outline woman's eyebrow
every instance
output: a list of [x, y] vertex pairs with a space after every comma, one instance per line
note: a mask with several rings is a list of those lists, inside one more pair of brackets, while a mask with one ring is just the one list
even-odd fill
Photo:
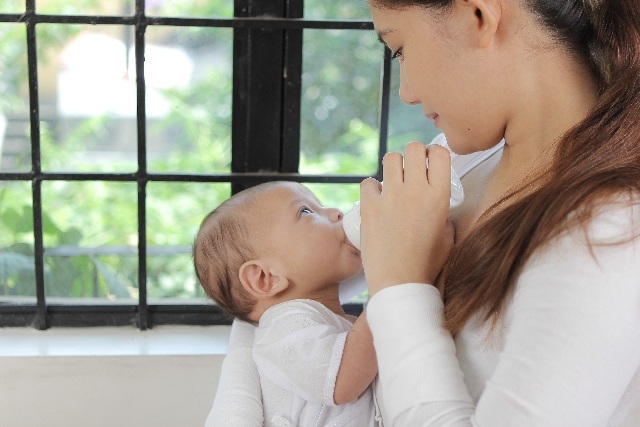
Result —
[[379, 42], [385, 45], [386, 45], [384, 38], [385, 37], [389, 34], [394, 32], [394, 30], [392, 29], [385, 29], [377, 31], [377, 35]]

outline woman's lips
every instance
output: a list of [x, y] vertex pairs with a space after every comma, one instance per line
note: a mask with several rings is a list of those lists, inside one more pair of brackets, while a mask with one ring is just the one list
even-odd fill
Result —
[[438, 126], [438, 121], [439, 115], [435, 113], [431, 113], [429, 114], [425, 114], [426, 118], [430, 119], [435, 127], [437, 128]]

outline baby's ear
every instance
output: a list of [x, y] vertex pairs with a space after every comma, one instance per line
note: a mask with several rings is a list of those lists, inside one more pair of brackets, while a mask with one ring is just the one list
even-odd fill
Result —
[[266, 260], [252, 260], [246, 262], [240, 267], [239, 276], [241, 282], [246, 291], [255, 297], [261, 299], [272, 297], [287, 289], [288, 285], [288, 280], [284, 277], [276, 273], [274, 268]]

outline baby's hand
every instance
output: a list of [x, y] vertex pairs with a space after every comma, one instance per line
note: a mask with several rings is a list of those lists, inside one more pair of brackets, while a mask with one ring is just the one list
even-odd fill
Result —
[[[412, 142], [406, 145], [404, 159], [400, 153], [387, 153], [383, 160], [383, 186], [372, 177], [361, 183], [361, 221], [362, 259], [369, 290], [371, 295], [384, 288], [403, 283], [433, 283], [449, 255], [453, 242], [453, 227], [447, 220], [450, 194], [451, 162], [448, 150], [438, 146], [427, 147], [420, 142]], [[427, 156], [429, 160], [428, 173], [426, 164]]]

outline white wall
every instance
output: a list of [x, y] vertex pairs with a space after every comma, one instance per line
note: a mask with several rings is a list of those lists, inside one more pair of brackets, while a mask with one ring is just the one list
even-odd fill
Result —
[[[132, 330], [97, 328], [41, 331], [13, 329], [0, 329], [0, 427], [202, 427], [213, 401], [228, 340], [228, 327], [165, 327], [143, 332]], [[624, 427], [640, 427], [640, 401], [625, 422]]]
[[[164, 340], [162, 347], [148, 338], [155, 332], [127, 331], [135, 338], [123, 341], [121, 334], [105, 338], [106, 330], [97, 331], [91, 329], [67, 331], [63, 334], [54, 330], [42, 332], [22, 331], [24, 337], [18, 337], [18, 332], [11, 329], [0, 329], [0, 426], [13, 427], [126, 427], [203, 426], [214, 397], [229, 331], [212, 331], [204, 327], [200, 332], [200, 343], [176, 336], [173, 345], [168, 334], [155, 334], [157, 341]], [[101, 336], [100, 343], [109, 345], [110, 351], [95, 345], [95, 334]], [[85, 352], [89, 347], [82, 346], [82, 339], [91, 342], [93, 355]], [[66, 340], [76, 340], [75, 346], [66, 346], [60, 343]], [[131, 354], [137, 345], [137, 354]]]

